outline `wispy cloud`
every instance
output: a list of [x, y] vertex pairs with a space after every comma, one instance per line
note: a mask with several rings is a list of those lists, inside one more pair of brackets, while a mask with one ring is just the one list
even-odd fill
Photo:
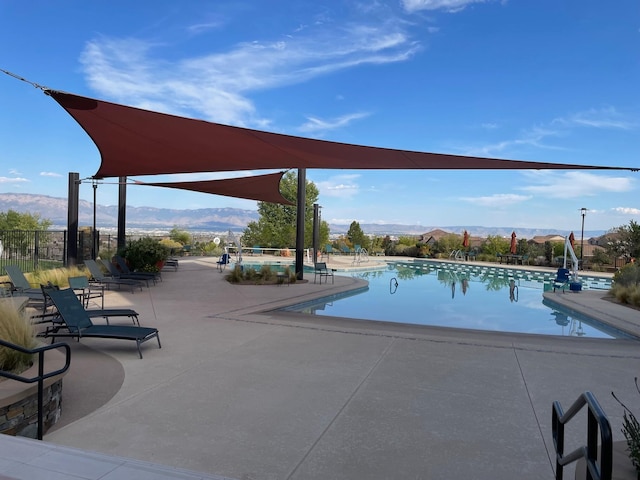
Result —
[[468, 6], [475, 3], [485, 3], [490, 0], [401, 0], [401, 3], [404, 9], [409, 13], [413, 13], [424, 10], [431, 11], [442, 10], [453, 13], [463, 10]]
[[297, 129], [305, 133], [311, 133], [322, 132], [344, 127], [354, 121], [369, 116], [369, 113], [355, 113], [351, 114], [345, 115], [332, 119], [324, 120], [314, 117], [307, 117], [307, 121]]
[[350, 21], [321, 23], [282, 40], [282, 36], [271, 40], [239, 43], [224, 51], [170, 61], [159, 59], [164, 46], [136, 38], [114, 38], [98, 37], [87, 43], [81, 56], [81, 62], [91, 87], [114, 100], [144, 108], [242, 126], [264, 125], [267, 120], [260, 118], [249, 95], [253, 92], [298, 84], [323, 75], [368, 64], [383, 64], [407, 61], [420, 49], [420, 45], [411, 39], [406, 30], [407, 24], [394, 19], [371, 19], [357, 22]]
[[484, 207], [506, 207], [526, 201], [532, 198], [531, 196], [514, 194], [494, 194], [489, 196], [469, 197], [461, 197], [460, 200]]
[[591, 109], [584, 111], [571, 114], [564, 117], [557, 118], [552, 121], [552, 125], [559, 125], [565, 127], [586, 127], [602, 129], [631, 130], [639, 127], [638, 123], [627, 119], [613, 107], [608, 107], [599, 109]]
[[[569, 149], [551, 143], [556, 139], [567, 137], [574, 129], [587, 128], [615, 130], [631, 130], [638, 129], [640, 125], [615, 109], [610, 107], [601, 109], [592, 109], [568, 114], [562, 117], [555, 118], [545, 124], [535, 126], [523, 130], [516, 138], [508, 139], [486, 145], [466, 148], [464, 153], [468, 155], [489, 156], [499, 155], [525, 147], [534, 147], [540, 149], [559, 151], [565, 151]], [[486, 129], [490, 129], [496, 124], [486, 123], [481, 126]]]
[[640, 208], [628, 207], [617, 207], [612, 209], [614, 212], [623, 214], [628, 215], [640, 215]]
[[345, 198], [350, 198], [356, 195], [360, 191], [360, 187], [355, 181], [361, 176], [358, 174], [342, 174], [333, 176], [326, 180], [322, 181], [316, 182], [316, 186], [318, 187], [320, 194], [330, 197]]
[[21, 172], [14, 168], [10, 168], [12, 169], [9, 169], [9, 173], [12, 175], [21, 175]]
[[16, 183], [20, 183], [31, 182], [28, 179], [19, 177], [0, 177], [0, 183], [5, 184]]
[[529, 171], [522, 174], [535, 184], [518, 188], [535, 195], [541, 195], [550, 198], [559, 198], [566, 199], [597, 195], [601, 193], [620, 193], [632, 190], [635, 185], [630, 177], [613, 177], [578, 171], [573, 171], [562, 173], [543, 171]]
[[40, 176], [53, 177], [60, 177], [63, 176], [59, 174], [54, 172], [48, 172], [42, 171], [44, 172], [40, 172]]

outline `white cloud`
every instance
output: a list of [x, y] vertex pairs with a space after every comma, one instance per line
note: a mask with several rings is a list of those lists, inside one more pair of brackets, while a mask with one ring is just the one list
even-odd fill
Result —
[[28, 179], [19, 177], [0, 177], [0, 183], [20, 183], [31, 182]]
[[40, 172], [40, 176], [53, 177], [61, 177], [61, 175], [57, 173], [53, 172], [46, 172], [42, 171], [44, 172]]
[[520, 203], [528, 200], [532, 198], [531, 196], [512, 194], [495, 194], [490, 196], [470, 197], [461, 197], [460, 200], [484, 207], [506, 207], [511, 206], [516, 203]]
[[409, 13], [413, 13], [424, 10], [444, 10], [453, 13], [460, 11], [467, 7], [469, 5], [476, 3], [484, 3], [488, 0], [401, 0], [404, 9]]
[[[602, 109], [590, 109], [585, 111], [569, 114], [563, 117], [555, 118], [546, 124], [536, 126], [523, 130], [517, 137], [478, 147], [471, 147], [464, 150], [463, 154], [475, 156], [493, 156], [510, 151], [519, 150], [523, 147], [532, 147], [540, 149], [559, 151], [565, 151], [569, 149], [549, 143], [553, 139], [558, 139], [571, 134], [572, 130], [585, 127], [602, 129], [631, 130], [638, 128], [638, 123], [629, 119], [613, 108], [606, 108]], [[486, 123], [481, 126], [490, 130], [495, 124]]]
[[621, 213], [627, 215], [640, 215], [640, 208], [628, 207], [614, 207], [616, 208], [611, 209], [617, 213]]
[[360, 186], [354, 181], [361, 176], [358, 174], [342, 174], [333, 176], [328, 179], [323, 181], [315, 182], [320, 194], [329, 197], [346, 198], [350, 198], [356, 195], [360, 190]]
[[586, 127], [604, 129], [629, 130], [638, 128], [638, 124], [627, 119], [613, 107], [608, 107], [599, 109], [591, 109], [584, 111], [571, 114], [565, 117], [556, 118], [552, 121], [552, 125], [560, 125], [566, 127]]
[[12, 175], [21, 175], [21, 172], [14, 168], [10, 168], [12, 169], [9, 169], [9, 173]]
[[600, 193], [618, 193], [630, 191], [634, 186], [632, 179], [628, 177], [612, 177], [601, 174], [597, 174], [580, 171], [572, 171], [561, 173], [546, 171], [525, 171], [522, 175], [539, 184], [520, 187], [520, 189], [533, 194], [553, 198], [578, 198], [588, 196], [594, 196]]
[[298, 128], [299, 131], [307, 133], [332, 130], [334, 129], [343, 127], [349, 124], [353, 121], [369, 116], [369, 113], [356, 113], [345, 115], [329, 120], [324, 120], [314, 117], [307, 117], [307, 122], [302, 125]]
[[134, 38], [111, 38], [99, 37], [87, 43], [80, 59], [91, 87], [111, 99], [143, 108], [186, 116], [194, 116], [213, 121], [242, 126], [264, 125], [268, 121], [257, 116], [255, 106], [247, 95], [251, 92], [302, 83], [319, 76], [365, 64], [382, 64], [406, 61], [421, 48], [405, 32], [406, 24], [390, 18], [382, 21], [375, 19], [360, 22], [322, 23], [283, 41], [281, 36], [271, 41], [256, 41], [237, 44], [225, 51], [171, 61], [159, 60], [155, 53], [164, 46]]

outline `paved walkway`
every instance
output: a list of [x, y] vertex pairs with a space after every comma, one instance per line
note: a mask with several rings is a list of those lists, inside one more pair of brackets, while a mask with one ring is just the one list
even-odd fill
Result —
[[[553, 444], [551, 438], [551, 404], [558, 399], [567, 408], [583, 391], [593, 391], [608, 414], [616, 440], [621, 440], [622, 409], [609, 394], [612, 390], [633, 406], [639, 400], [633, 381], [640, 367], [638, 341], [532, 336], [328, 318], [272, 311], [282, 306], [363, 286], [360, 280], [338, 275], [332, 285], [308, 283], [286, 286], [237, 286], [225, 282], [213, 258], [183, 258], [179, 271], [163, 273], [164, 281], [141, 293], [109, 292], [106, 305], [138, 309], [142, 324], [159, 327], [163, 348], [152, 342], [143, 345], [144, 359], [140, 360], [131, 342], [88, 339], [75, 346], [71, 373], [64, 380], [62, 423], [46, 435], [45, 442], [35, 445], [48, 451], [23, 462], [6, 449], [6, 442], [31, 442], [23, 439], [0, 439], [0, 474], [21, 478], [170, 478], [299, 479], [409, 478], [424, 479], [554, 479]], [[102, 476], [92, 469], [94, 454], [65, 456], [65, 464], [77, 467], [74, 475], [32, 476], [35, 467], [51, 475], [46, 458], [70, 447], [117, 457], [118, 474]], [[568, 451], [585, 441], [585, 414], [567, 427]], [[622, 307], [584, 293], [565, 293], [565, 300], [588, 299], [604, 311], [615, 312]], [[638, 311], [625, 309], [625, 321], [640, 324]], [[128, 476], [125, 457], [136, 471]], [[143, 466], [157, 470], [143, 477]], [[83, 416], [73, 415], [84, 404]], [[158, 464], [168, 466], [161, 475]], [[96, 365], [103, 356], [112, 359]]]

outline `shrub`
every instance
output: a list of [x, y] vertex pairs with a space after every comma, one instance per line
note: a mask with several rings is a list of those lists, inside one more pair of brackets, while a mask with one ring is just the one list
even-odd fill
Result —
[[161, 263], [166, 260], [170, 251], [157, 240], [150, 237], [144, 237], [130, 242], [129, 242], [121, 254], [127, 261], [131, 269], [135, 271], [152, 272], [158, 272], [161, 267]]
[[274, 277], [274, 273], [272, 270], [270, 265], [266, 264], [265, 264], [261, 266], [260, 273], [261, 278], [265, 281], [269, 281]]
[[[26, 348], [34, 348], [36, 344], [35, 336], [33, 328], [29, 321], [25, 316], [20, 314], [12, 305], [5, 303], [0, 303], [0, 338], [13, 344]], [[12, 372], [20, 372], [31, 366], [32, 362], [31, 355], [25, 354], [12, 349], [0, 346], [0, 369]]]
[[243, 279], [243, 274], [242, 267], [239, 265], [237, 263], [234, 267], [226, 277], [226, 280], [230, 282], [231, 283], [240, 283]]
[[[623, 408], [623, 426], [621, 430], [624, 435], [627, 442], [629, 457], [637, 471], [640, 475], [640, 424], [631, 410], [623, 403], [618, 399], [614, 392], [610, 392], [615, 399]], [[634, 380], [637, 391], [640, 393], [640, 389], [638, 385], [638, 379], [637, 376]]]
[[613, 278], [614, 284], [623, 286], [638, 285], [640, 284], [640, 268], [637, 264], [633, 263], [629, 263], [616, 272]]

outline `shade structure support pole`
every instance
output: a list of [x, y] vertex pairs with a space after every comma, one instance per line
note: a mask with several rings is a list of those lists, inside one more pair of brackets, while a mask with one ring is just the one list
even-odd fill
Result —
[[314, 264], [318, 261], [319, 243], [319, 206], [316, 202], [313, 206], [313, 254], [314, 256], [313, 260]]
[[123, 176], [119, 178], [119, 185], [118, 208], [118, 217], [117, 240], [117, 250], [120, 251], [125, 248], [126, 244], [126, 185], [127, 177]]
[[98, 239], [96, 229], [96, 223], [97, 201], [97, 182], [94, 180], [92, 184], [93, 190], [93, 215], [92, 238], [92, 242], [91, 257], [94, 261], [96, 259], [98, 252], [97, 243], [98, 245]]
[[79, 188], [80, 182], [79, 177], [79, 173], [75, 172], [69, 172], [68, 183], [68, 215], [67, 228], [68, 234], [66, 258], [67, 266], [75, 266], [78, 262], [78, 223], [79, 201]]
[[303, 280], [304, 254], [304, 237], [305, 215], [306, 193], [306, 169], [302, 168], [298, 169], [297, 200], [297, 216], [296, 239], [296, 255], [295, 266], [296, 278], [299, 280]]

